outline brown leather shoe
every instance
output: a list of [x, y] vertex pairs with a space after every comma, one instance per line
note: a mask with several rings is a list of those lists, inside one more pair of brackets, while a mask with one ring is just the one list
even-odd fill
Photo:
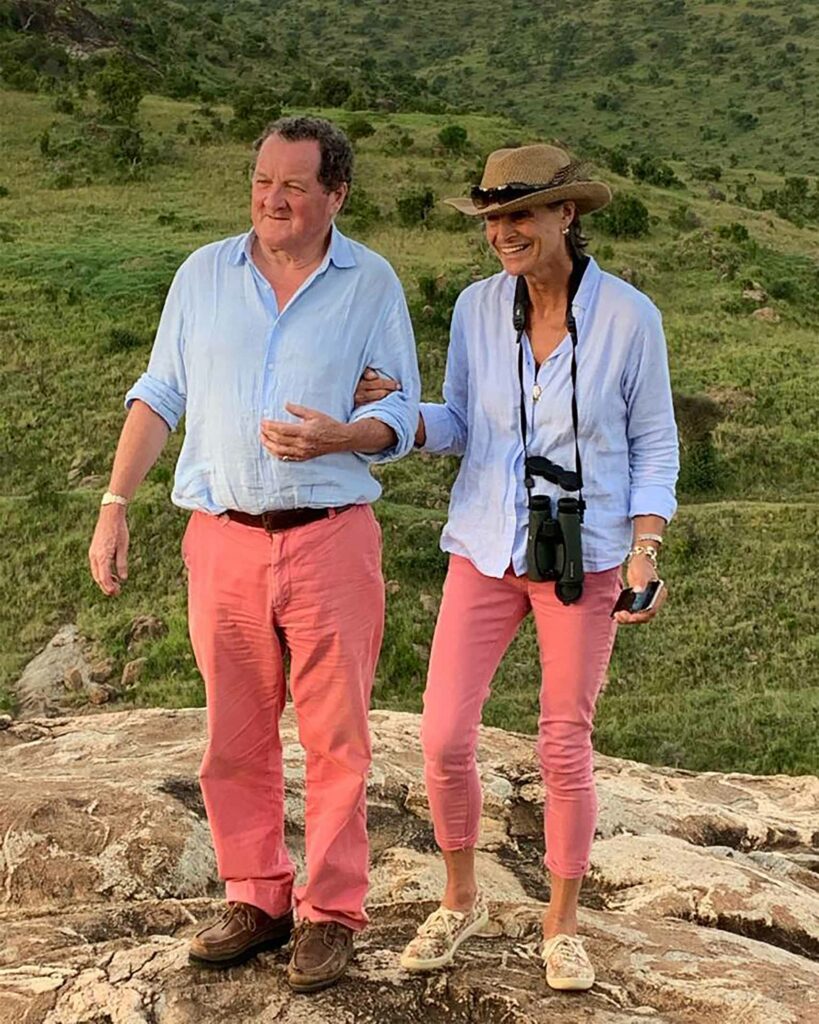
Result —
[[353, 956], [353, 930], [337, 922], [320, 922], [302, 921], [298, 926], [288, 970], [288, 982], [293, 990], [301, 993], [314, 992], [330, 986], [344, 974]]
[[209, 966], [227, 967], [238, 965], [261, 951], [279, 948], [287, 943], [291, 935], [293, 924], [292, 911], [274, 919], [262, 910], [252, 905], [240, 902], [231, 902], [218, 920], [197, 932], [191, 941], [189, 949], [189, 959], [192, 963]]

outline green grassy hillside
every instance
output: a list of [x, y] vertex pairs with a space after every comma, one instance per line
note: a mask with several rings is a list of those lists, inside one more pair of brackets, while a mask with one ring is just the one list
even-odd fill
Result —
[[[648, 210], [647, 235], [621, 239], [605, 221], [589, 221], [593, 251], [606, 269], [628, 276], [663, 309], [684, 441], [680, 515], [672, 529], [663, 571], [673, 596], [661, 618], [648, 629], [622, 630], [598, 718], [597, 745], [603, 752], [692, 767], [766, 771], [816, 771], [819, 766], [816, 575], [819, 432], [819, 361], [815, 352], [819, 310], [819, 230], [731, 200], [738, 185], [748, 184], [748, 168], [724, 166], [718, 196], [680, 160], [668, 162], [680, 184], [665, 188], [599, 169], [619, 193], [638, 197]], [[122, 417], [122, 395], [146, 362], [165, 290], [175, 268], [194, 247], [246, 228], [248, 149], [214, 128], [210, 143], [195, 135], [195, 125], [230, 112], [151, 96], [140, 106], [140, 128], [158, 156], [127, 186], [94, 176], [88, 185], [56, 179], [53, 160], [38, 145], [44, 130], [69, 131], [72, 115], [56, 113], [49, 95], [0, 91], [0, 342], [2, 349], [0, 426], [2, 574], [0, 578], [0, 700], [12, 703], [10, 687], [25, 662], [62, 622], [76, 620], [123, 664], [126, 626], [137, 613], [154, 612], [171, 626], [167, 637], [145, 642], [146, 672], [138, 687], [122, 699], [143, 704], [201, 703], [202, 691], [187, 643], [179, 542], [185, 519], [167, 500], [179, 437], [175, 437], [132, 508], [132, 576], [120, 600], [106, 601], [87, 576], [85, 554]], [[495, 268], [478, 229], [438, 207], [408, 226], [396, 200], [464, 191], [486, 151], [514, 137], [533, 139], [539, 134], [498, 117], [458, 115], [468, 139], [461, 153], [445, 152], [437, 136], [451, 115], [366, 113], [374, 132], [357, 143], [357, 191], [341, 226], [392, 260], [412, 303], [426, 396], [437, 397], [444, 365], [449, 308], [460, 284]], [[377, 509], [384, 528], [390, 616], [375, 696], [381, 706], [417, 709], [445, 563], [437, 547], [455, 464], [415, 455], [381, 471], [386, 496]], [[504, 662], [486, 715], [489, 723], [531, 729], [536, 721], [537, 662], [531, 630], [525, 629]], [[756, 169], [757, 187], [782, 191], [784, 177]], [[773, 311], [774, 323], [753, 316], [760, 305]], [[347, 110], [328, 110], [343, 123], [354, 118]]]
[[819, 90], [818, 9], [806, 0], [588, 0], [581, 9], [569, 0], [496, 0], [491, 6], [480, 0], [443, 4], [428, 0], [242, 0], [202, 3], [197, 0], [103, 0], [66, 4], [49, 0], [1, 0], [0, 5], [0, 72], [14, 88], [66, 88], [84, 77], [112, 47], [124, 47], [150, 90], [181, 98], [232, 99], [243, 88], [275, 90], [285, 103], [343, 105], [350, 109], [427, 110], [480, 110], [501, 115], [584, 148], [622, 146], [678, 159], [693, 170], [734, 160], [746, 167], [799, 175], [815, 171], [818, 126], [813, 108]]

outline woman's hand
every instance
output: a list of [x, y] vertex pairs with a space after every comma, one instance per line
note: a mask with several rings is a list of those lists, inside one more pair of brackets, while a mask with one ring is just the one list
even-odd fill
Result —
[[[650, 559], [645, 555], [639, 554], [630, 559], [626, 573], [626, 585], [635, 591], [642, 590], [652, 581], [658, 579], [656, 570]], [[656, 615], [667, 598], [667, 588], [663, 588], [653, 608], [646, 611], [634, 613], [623, 611], [616, 612], [614, 617], [619, 624], [639, 624], [651, 621]]]
[[390, 378], [382, 377], [371, 367], [367, 367], [358, 382], [354, 395], [354, 403], [355, 407], [381, 400], [396, 391], [401, 389], [400, 383]]

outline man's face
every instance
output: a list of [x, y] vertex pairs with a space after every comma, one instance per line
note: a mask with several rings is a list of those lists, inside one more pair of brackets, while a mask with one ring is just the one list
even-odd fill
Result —
[[341, 207], [347, 191], [347, 185], [328, 193], [318, 179], [320, 163], [320, 148], [317, 140], [288, 141], [275, 134], [267, 138], [259, 150], [252, 179], [251, 218], [256, 234], [264, 246], [296, 256], [311, 252], [326, 237], [334, 217]]

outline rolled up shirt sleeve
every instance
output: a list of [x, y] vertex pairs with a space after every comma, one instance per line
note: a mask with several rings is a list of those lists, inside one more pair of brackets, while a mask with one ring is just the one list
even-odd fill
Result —
[[183, 297], [185, 264], [175, 276], [165, 301], [147, 370], [125, 395], [125, 405], [128, 410], [134, 400], [140, 400], [146, 404], [174, 430], [185, 411], [187, 390], [184, 360], [184, 308]]
[[666, 346], [660, 313], [652, 307], [643, 320], [624, 378], [630, 475], [629, 516], [658, 515], [670, 522], [677, 508], [675, 490], [679, 469], [678, 435], [675, 421]]
[[368, 419], [376, 419], [392, 428], [396, 435], [396, 444], [376, 453], [355, 453], [369, 463], [379, 463], [401, 458], [413, 448], [417, 428], [420, 392], [420, 380], [412, 324], [404, 295], [396, 277], [395, 282], [396, 296], [374, 331], [367, 350], [366, 363], [381, 375], [401, 382], [401, 389], [378, 401], [357, 407], [350, 417], [350, 423]]
[[443, 390], [444, 403], [422, 403], [420, 407], [424, 423], [426, 439], [421, 450], [431, 453], [461, 455], [465, 452], [468, 432], [468, 359], [463, 326], [458, 303], [456, 303], [451, 324], [449, 345]]

